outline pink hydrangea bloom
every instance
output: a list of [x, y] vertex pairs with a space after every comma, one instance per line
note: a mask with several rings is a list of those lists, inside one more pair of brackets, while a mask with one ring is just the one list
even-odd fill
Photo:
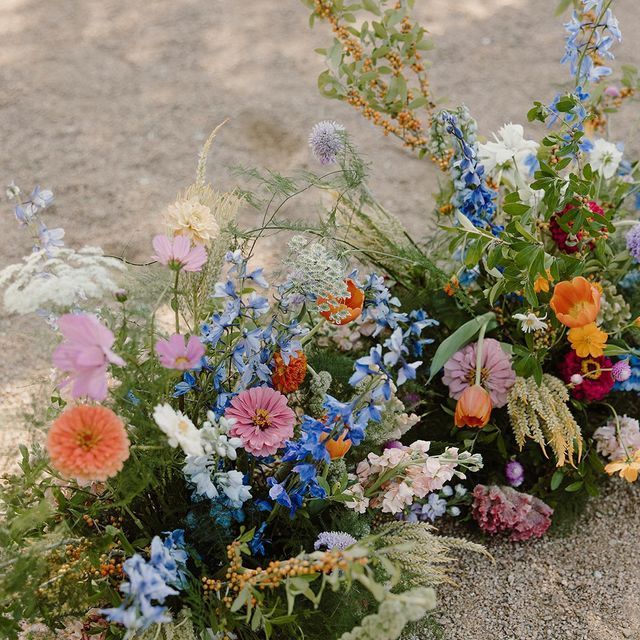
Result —
[[472, 516], [484, 532], [494, 535], [500, 533], [508, 533], [510, 541], [524, 541], [534, 537], [539, 538], [546, 532], [550, 525], [553, 511], [548, 505], [539, 499], [528, 494], [519, 492], [510, 487], [493, 485], [488, 486], [476, 485], [473, 492]]
[[158, 340], [155, 346], [156, 352], [163, 367], [170, 369], [183, 370], [188, 370], [199, 369], [201, 360], [205, 353], [205, 348], [197, 336], [192, 336], [186, 341], [185, 336], [178, 334], [174, 334], [167, 340]]
[[151, 256], [161, 264], [176, 270], [181, 270], [192, 272], [200, 271], [207, 260], [207, 253], [203, 246], [199, 245], [191, 246], [191, 241], [188, 236], [179, 235], [171, 239], [165, 235], [160, 234], [154, 237], [152, 243], [157, 255]]
[[[515, 382], [516, 377], [511, 364], [511, 357], [502, 348], [499, 342], [494, 339], [488, 338], [483, 341], [481, 364], [481, 384], [489, 394], [494, 408], [501, 408], [507, 403], [508, 392]], [[476, 371], [477, 342], [468, 345], [454, 354], [444, 366], [443, 382], [449, 387], [450, 396], [457, 400], [462, 394], [465, 389], [475, 383]]]
[[627, 459], [628, 453], [633, 453], [640, 448], [640, 424], [638, 420], [627, 415], [619, 416], [620, 430], [620, 441], [618, 438], [616, 430], [616, 420], [612, 417], [605, 425], [600, 427], [595, 431], [593, 436], [596, 443], [598, 453], [612, 461], [616, 461], [622, 459]]
[[107, 368], [109, 364], [124, 366], [125, 362], [116, 354], [111, 349], [115, 340], [113, 333], [92, 314], [66, 314], [59, 318], [58, 323], [59, 328], [64, 337], [63, 341], [55, 350], [52, 357], [54, 367], [67, 374], [60, 382], [60, 388], [71, 386], [71, 395], [74, 399], [85, 397], [98, 401], [104, 400], [107, 395]]
[[256, 456], [266, 456], [275, 454], [277, 450], [283, 446], [285, 441], [293, 437], [293, 429], [295, 421], [295, 414], [287, 403], [287, 398], [279, 392], [266, 386], [259, 386], [244, 391], [232, 399], [230, 407], [225, 411], [225, 418], [235, 418], [235, 423], [229, 432], [229, 436], [241, 438], [245, 450]]

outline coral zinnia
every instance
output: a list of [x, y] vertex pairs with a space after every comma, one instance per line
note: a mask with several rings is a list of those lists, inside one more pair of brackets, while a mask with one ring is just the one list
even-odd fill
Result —
[[600, 308], [601, 294], [597, 287], [583, 277], [579, 276], [569, 281], [562, 281], [555, 286], [550, 305], [560, 323], [570, 328], [580, 327], [595, 322]]
[[603, 355], [603, 350], [608, 338], [608, 334], [597, 327], [595, 323], [591, 323], [584, 326], [570, 329], [568, 333], [568, 339], [576, 353], [580, 357], [585, 358], [589, 356], [598, 357]]
[[64, 475], [75, 479], [79, 482], [103, 481], [116, 475], [122, 468], [129, 455], [129, 440], [123, 423], [117, 415], [109, 409], [101, 406], [78, 405], [65, 411], [55, 420], [47, 436], [47, 448], [53, 467]]
[[[492, 404], [497, 408], [504, 406], [507, 401], [508, 392], [515, 382], [516, 377], [512, 368], [510, 356], [504, 352], [498, 341], [494, 339], [488, 338], [483, 341], [481, 360], [481, 371], [480, 384], [489, 392]], [[464, 391], [476, 382], [477, 343], [473, 343], [456, 352], [444, 365], [443, 381], [449, 388], [450, 396], [455, 399], [459, 399]]]
[[574, 374], [580, 374], [582, 381], [578, 384], [571, 387], [571, 394], [577, 399], [589, 402], [602, 400], [613, 388], [614, 380], [611, 374], [612, 363], [609, 358], [602, 356], [595, 358], [581, 358], [573, 351], [569, 351], [559, 366], [559, 372], [565, 383], [569, 384]]
[[345, 281], [350, 297], [336, 298], [332, 296], [318, 298], [317, 303], [320, 310], [320, 314], [333, 324], [338, 325], [344, 325], [354, 320], [360, 316], [362, 312], [365, 298], [364, 293], [356, 284], [352, 279], [346, 279]]
[[235, 418], [235, 423], [229, 432], [230, 437], [240, 437], [246, 450], [256, 456], [264, 456], [273, 455], [289, 439], [293, 437], [293, 428], [295, 420], [295, 413], [288, 407], [286, 397], [278, 391], [265, 386], [260, 386], [243, 391], [231, 401], [231, 406], [225, 411], [225, 418]]
[[281, 353], [276, 351], [273, 360], [274, 370], [272, 376], [272, 383], [275, 389], [283, 393], [291, 393], [297, 390], [304, 380], [306, 375], [307, 361], [304, 352], [298, 351], [295, 356], [290, 356], [287, 363], [285, 363]]
[[459, 398], [456, 406], [454, 419], [456, 426], [461, 427], [465, 426], [482, 428], [488, 423], [492, 409], [492, 403], [488, 392], [480, 385], [475, 384], [466, 388], [462, 393]]

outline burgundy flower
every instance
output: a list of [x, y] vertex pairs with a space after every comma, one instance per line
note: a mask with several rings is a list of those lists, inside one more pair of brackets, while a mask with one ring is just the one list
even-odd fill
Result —
[[[569, 254], [575, 253], [579, 251], [579, 242], [583, 236], [582, 230], [575, 234], [575, 240], [568, 245], [569, 234], [559, 224], [558, 219], [576, 206], [572, 204], [568, 204], [563, 210], [558, 213], [553, 214], [549, 222], [549, 229], [555, 243], [562, 252]], [[602, 216], [604, 215], [604, 211], [595, 201], [588, 201], [588, 208], [595, 214]], [[569, 222], [568, 226], [571, 228], [573, 223]]]
[[568, 352], [559, 366], [559, 372], [565, 383], [569, 384], [576, 373], [582, 376], [582, 382], [572, 387], [571, 392], [576, 399], [588, 402], [600, 401], [610, 392], [614, 385], [614, 380], [610, 370], [612, 366], [611, 360], [605, 356], [581, 358], [573, 351]]

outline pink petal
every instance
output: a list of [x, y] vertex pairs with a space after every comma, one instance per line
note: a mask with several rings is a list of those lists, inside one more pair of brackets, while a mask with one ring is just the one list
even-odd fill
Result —
[[167, 265], [172, 256], [172, 248], [170, 239], [165, 234], [161, 234], [153, 237], [152, 244], [157, 254], [151, 257], [163, 265]]

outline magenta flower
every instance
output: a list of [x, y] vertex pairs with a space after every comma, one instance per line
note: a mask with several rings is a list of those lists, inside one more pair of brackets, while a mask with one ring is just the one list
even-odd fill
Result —
[[238, 437], [242, 440], [244, 448], [250, 453], [256, 456], [266, 456], [275, 454], [277, 450], [283, 446], [285, 441], [292, 438], [295, 419], [295, 413], [288, 407], [286, 397], [274, 389], [264, 386], [259, 386], [244, 391], [232, 399], [230, 407], [225, 411], [225, 418], [235, 418], [235, 423], [229, 432], [231, 437]]
[[109, 364], [124, 366], [125, 362], [110, 349], [115, 341], [113, 333], [92, 314], [66, 314], [59, 318], [58, 325], [64, 337], [63, 342], [55, 349], [52, 358], [55, 367], [68, 375], [60, 381], [60, 389], [71, 384], [71, 394], [73, 398], [87, 397], [97, 401], [103, 401], [107, 395], [107, 368]]
[[[483, 341], [481, 361], [481, 369], [480, 384], [489, 393], [492, 403], [495, 408], [503, 407], [507, 402], [508, 392], [515, 382], [516, 377], [511, 364], [511, 358], [502, 348], [499, 342], [494, 339], [488, 338]], [[466, 388], [475, 384], [476, 374], [476, 354], [477, 343], [472, 343], [457, 352], [445, 363], [443, 381], [449, 388], [450, 397], [458, 400]]]
[[153, 238], [152, 245], [157, 254], [151, 257], [156, 260], [161, 264], [167, 266], [175, 270], [181, 270], [192, 272], [200, 271], [207, 260], [207, 253], [203, 246], [199, 245], [191, 246], [191, 241], [187, 236], [179, 235], [171, 239], [165, 235], [158, 235]]
[[201, 360], [205, 353], [205, 348], [197, 336], [192, 336], [186, 341], [185, 336], [178, 334], [174, 334], [167, 340], [160, 339], [156, 343], [155, 348], [161, 364], [164, 368], [179, 370], [186, 370], [199, 369], [201, 364]]

